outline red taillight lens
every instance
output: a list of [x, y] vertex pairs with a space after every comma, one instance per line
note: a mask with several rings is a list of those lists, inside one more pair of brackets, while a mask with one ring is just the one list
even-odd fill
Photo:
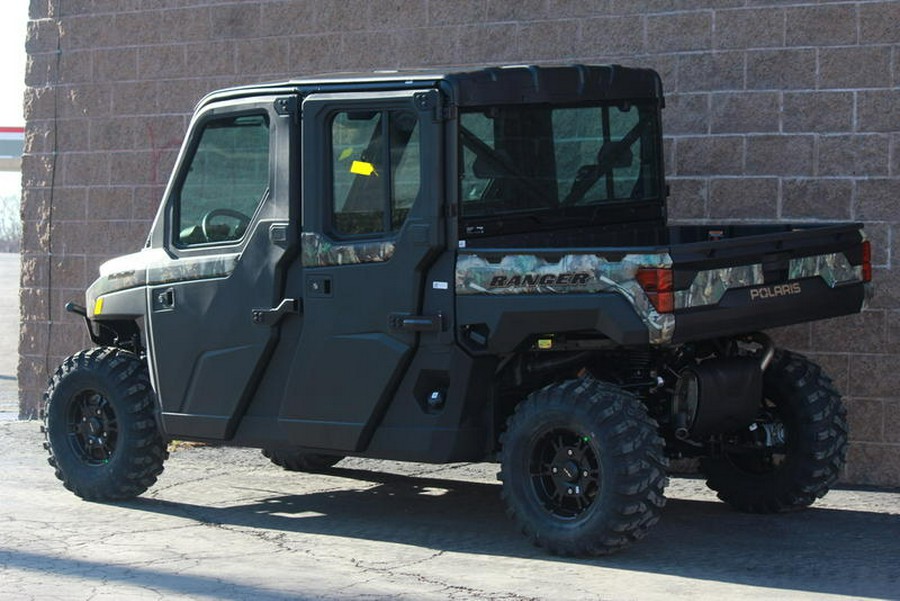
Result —
[[670, 313], [674, 312], [674, 301], [673, 278], [671, 269], [657, 268], [640, 268], [636, 274], [636, 278], [639, 284], [656, 310], [660, 313]]
[[872, 278], [871, 244], [870, 241], [862, 241], [862, 278], [863, 282], [871, 282]]

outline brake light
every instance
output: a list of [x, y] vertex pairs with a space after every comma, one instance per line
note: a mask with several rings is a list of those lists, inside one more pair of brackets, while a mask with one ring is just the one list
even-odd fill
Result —
[[636, 274], [636, 279], [639, 284], [656, 310], [660, 313], [670, 313], [674, 312], [674, 295], [672, 270], [665, 268], [640, 268]]
[[872, 278], [871, 244], [870, 241], [867, 240], [862, 242], [862, 282], [871, 282]]

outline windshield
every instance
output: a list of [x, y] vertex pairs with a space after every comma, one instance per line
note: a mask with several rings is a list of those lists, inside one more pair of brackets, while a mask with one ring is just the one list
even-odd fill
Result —
[[597, 207], [604, 204], [655, 199], [659, 197], [656, 116], [655, 107], [625, 104], [617, 106], [566, 107], [533, 106], [506, 106], [462, 113], [460, 117], [460, 193], [463, 217], [481, 217], [524, 212], [531, 213], [581, 207]]

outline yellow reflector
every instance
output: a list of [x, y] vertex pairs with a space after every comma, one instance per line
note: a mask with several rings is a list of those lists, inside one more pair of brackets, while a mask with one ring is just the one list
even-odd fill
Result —
[[351, 165], [350, 172], [359, 175], [365, 176], [378, 175], [373, 164], [367, 162], [354, 160]]
[[102, 313], [103, 305], [103, 297], [98, 297], [95, 302], [93, 313], [94, 316], [99, 315]]
[[538, 348], [544, 350], [551, 349], [552, 347], [552, 339], [539, 339], [538, 342]]

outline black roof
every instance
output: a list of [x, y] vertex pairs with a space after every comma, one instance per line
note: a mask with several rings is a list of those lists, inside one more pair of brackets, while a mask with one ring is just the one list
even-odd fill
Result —
[[200, 106], [212, 101], [264, 94], [298, 93], [305, 96], [317, 92], [388, 91], [394, 90], [440, 88], [448, 94], [452, 103], [462, 106], [482, 106], [506, 104], [551, 102], [556, 103], [602, 101], [648, 98], [662, 98], [662, 85], [658, 74], [654, 70], [610, 65], [524, 66], [457, 68], [437, 70], [405, 70], [323, 74], [284, 81], [235, 87], [214, 92], [201, 99]]

